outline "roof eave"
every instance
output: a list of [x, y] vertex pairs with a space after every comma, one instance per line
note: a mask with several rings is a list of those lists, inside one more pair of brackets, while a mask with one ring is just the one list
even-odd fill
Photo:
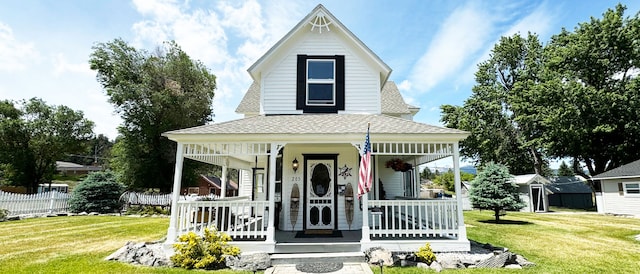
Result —
[[[280, 142], [289, 143], [358, 143], [363, 141], [363, 133], [322, 134], [322, 139], [318, 140], [318, 135], [313, 133], [295, 134], [201, 134], [175, 133], [168, 132], [161, 135], [171, 140], [181, 143], [228, 142], [232, 139], [232, 142], [272, 142], [276, 143]], [[440, 142], [451, 143], [458, 142], [470, 135], [467, 133], [427, 133], [405, 134], [391, 134], [387, 133], [373, 134], [369, 135], [372, 143], [381, 142]]]
[[376, 63], [379, 67], [381, 75], [381, 87], [389, 79], [392, 69], [378, 56], [370, 49], [356, 36], [348, 29], [329, 11], [321, 4], [319, 4], [297, 24], [282, 38], [254, 63], [246, 70], [251, 76], [254, 81], [259, 81], [262, 66], [268, 61], [270, 56], [276, 52], [280, 47], [286, 43], [309, 22], [311, 18], [317, 11], [321, 10], [330, 17], [331, 21], [336, 23], [334, 25], [347, 35], [352, 41]]

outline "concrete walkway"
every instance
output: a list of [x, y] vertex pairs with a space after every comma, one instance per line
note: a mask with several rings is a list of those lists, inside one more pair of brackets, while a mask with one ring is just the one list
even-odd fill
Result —
[[[344, 263], [342, 268], [340, 270], [333, 272], [329, 272], [325, 274], [374, 274], [367, 263]], [[286, 274], [303, 273], [307, 272], [301, 272], [297, 270], [295, 264], [284, 264], [280, 265], [276, 265], [269, 268], [263, 273], [268, 274]]]

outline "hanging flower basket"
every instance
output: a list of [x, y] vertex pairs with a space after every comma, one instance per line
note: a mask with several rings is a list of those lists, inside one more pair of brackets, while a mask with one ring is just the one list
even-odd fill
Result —
[[406, 163], [402, 160], [398, 158], [395, 158], [390, 160], [385, 163], [385, 167], [390, 168], [391, 168], [395, 171], [398, 171], [405, 172], [412, 169], [412, 165], [410, 163]]

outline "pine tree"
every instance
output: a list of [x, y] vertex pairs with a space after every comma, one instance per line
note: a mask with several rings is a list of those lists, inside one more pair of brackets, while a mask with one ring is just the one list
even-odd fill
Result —
[[490, 162], [481, 170], [471, 182], [471, 188], [469, 194], [470, 201], [474, 208], [493, 210], [496, 222], [499, 223], [500, 213], [501, 210], [519, 210], [525, 206], [519, 195], [518, 187], [515, 183], [506, 166]]
[[575, 174], [573, 170], [563, 161], [562, 162], [557, 171], [557, 175], [560, 176], [574, 176]]

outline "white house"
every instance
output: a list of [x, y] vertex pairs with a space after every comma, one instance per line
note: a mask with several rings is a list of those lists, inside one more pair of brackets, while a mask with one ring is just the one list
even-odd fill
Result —
[[596, 204], [598, 213], [633, 215], [640, 216], [640, 159], [625, 165], [615, 168], [592, 177], [594, 181], [596, 198]]
[[[388, 80], [392, 70], [322, 5], [318, 5], [290, 31], [247, 70], [254, 81], [235, 111], [244, 115], [242, 119], [167, 132], [163, 135], [177, 143], [174, 194], [168, 238], [168, 242], [174, 241], [177, 236], [188, 231], [201, 231], [203, 227], [214, 226], [230, 235], [243, 251], [259, 250], [274, 253], [288, 253], [322, 251], [328, 246], [346, 251], [362, 251], [378, 245], [394, 251], [414, 251], [429, 241], [434, 251], [466, 251], [470, 249], [463, 220], [461, 197], [452, 199], [419, 199], [420, 184], [417, 165], [448, 158], [454, 168], [456, 193], [460, 192], [458, 143], [467, 136], [467, 132], [424, 124], [411, 120], [418, 109], [405, 103], [395, 84]], [[212, 201], [180, 201], [178, 197], [184, 158], [222, 166], [224, 179], [227, 168], [240, 169], [239, 196]], [[373, 186], [370, 192], [359, 199], [357, 195], [361, 146], [365, 140], [368, 124], [370, 128]], [[403, 161], [408, 170], [400, 173], [384, 165], [393, 158]]]

